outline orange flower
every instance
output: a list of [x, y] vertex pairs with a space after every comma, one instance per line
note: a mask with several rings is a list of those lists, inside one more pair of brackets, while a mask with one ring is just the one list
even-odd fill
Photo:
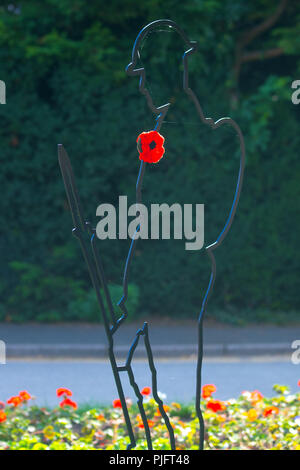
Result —
[[273, 414], [278, 414], [279, 412], [279, 411], [278, 407], [274, 406], [271, 405], [271, 406], [266, 407], [263, 412], [263, 416], [266, 417]]
[[26, 391], [24, 391], [26, 390], [22, 391], [19, 393], [19, 397], [20, 397], [22, 401], [27, 401], [32, 398], [30, 394]]
[[102, 431], [101, 430], [97, 430], [94, 434], [94, 436], [93, 437], [99, 440], [103, 440], [104, 439], [104, 435]]
[[300, 386], [300, 379], [297, 384], [298, 384], [299, 388]]
[[181, 409], [181, 405], [180, 404], [176, 402], [172, 402], [171, 405], [172, 407], [178, 409], [178, 410]]
[[213, 412], [222, 411], [226, 409], [226, 407], [222, 401], [218, 400], [210, 400], [206, 405], [208, 409], [212, 410]]
[[[138, 428], [143, 429], [144, 429], [144, 425], [140, 417], [138, 420]], [[149, 428], [153, 427], [155, 423], [154, 422], [153, 420], [147, 420]]]
[[181, 427], [186, 428], [187, 426], [188, 425], [184, 422], [180, 420], [178, 420], [178, 423]]
[[[163, 405], [163, 408], [165, 412], [168, 412], [170, 408], [169, 407], [168, 405]], [[161, 413], [158, 407], [156, 412], [155, 415], [156, 416], [161, 416]]]
[[207, 384], [202, 387], [202, 397], [205, 399], [211, 397], [211, 394], [215, 392], [216, 390], [216, 386], [212, 384]]
[[260, 401], [264, 398], [262, 394], [257, 390], [255, 390], [251, 392], [251, 396], [250, 399], [253, 404], [255, 404]]
[[56, 394], [58, 398], [59, 397], [63, 395], [70, 396], [72, 396], [72, 392], [69, 389], [65, 388], [59, 388], [56, 390]]
[[15, 407], [19, 406], [22, 402], [21, 398], [18, 396], [14, 396], [12, 397], [6, 401], [8, 402], [6, 403], [14, 405], [14, 407]]
[[149, 387], [145, 387], [141, 390], [141, 394], [145, 396], [149, 396], [151, 393], [151, 388]]
[[105, 421], [105, 418], [103, 414], [99, 414], [97, 417], [97, 420], [101, 421]]
[[2, 423], [6, 421], [7, 417], [5, 413], [5, 411], [4, 413], [1, 409], [0, 412], [0, 423]]
[[258, 415], [258, 413], [256, 409], [252, 408], [246, 412], [247, 417], [249, 421], [255, 421], [257, 419]]
[[226, 421], [226, 416], [224, 415], [217, 415], [217, 417], [216, 417], [219, 423], [222, 423]]
[[67, 406], [71, 407], [75, 409], [77, 409], [77, 403], [68, 398], [66, 398], [60, 403], [60, 407], [63, 408]]
[[116, 408], [122, 408], [121, 400], [119, 399], [115, 399], [113, 402], [113, 407]]

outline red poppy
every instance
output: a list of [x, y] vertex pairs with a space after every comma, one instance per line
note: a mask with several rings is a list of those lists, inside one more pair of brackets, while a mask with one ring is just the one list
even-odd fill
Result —
[[145, 396], [149, 396], [151, 393], [151, 388], [149, 387], [145, 387], [141, 390], [141, 394]]
[[115, 399], [113, 402], [113, 407], [116, 408], [122, 408], [121, 400], [119, 399]]
[[[149, 428], [152, 428], [154, 425], [155, 424], [153, 420], [147, 420]], [[139, 422], [138, 426], [140, 429], [144, 429], [144, 425], [142, 421], [140, 419]]]
[[67, 406], [71, 407], [75, 409], [77, 409], [77, 405], [76, 402], [75, 402], [68, 398], [65, 398], [60, 404], [60, 408], [61, 406], [63, 408]]
[[137, 138], [138, 147], [139, 155], [140, 160], [150, 163], [157, 163], [162, 157], [165, 151], [163, 146], [165, 138], [158, 132], [153, 130], [148, 132], [142, 132]]
[[70, 396], [72, 396], [72, 392], [69, 389], [65, 388], [58, 388], [56, 391], [57, 397], [59, 397], [63, 395]]
[[4, 420], [5, 422], [7, 418], [6, 413], [0, 410], [0, 423], [4, 422]]
[[208, 409], [212, 410], [213, 412], [222, 411], [226, 409], [226, 407], [222, 401], [218, 400], [210, 400], [206, 405]]
[[7, 403], [10, 404], [14, 405], [14, 407], [16, 407], [22, 403], [22, 399], [18, 396], [14, 396], [7, 400]]
[[205, 399], [210, 397], [212, 393], [216, 391], [216, 386], [212, 384], [206, 384], [208, 385], [204, 385], [202, 389], [202, 397]]
[[22, 401], [27, 401], [32, 398], [30, 394], [26, 391], [24, 391], [26, 390], [22, 391], [19, 393], [19, 397], [20, 397]]
[[298, 386], [300, 387], [300, 379], [298, 382]]
[[279, 411], [278, 407], [274, 406], [269, 406], [265, 408], [263, 412], [263, 416], [266, 417], [273, 414], [278, 414], [279, 412]]

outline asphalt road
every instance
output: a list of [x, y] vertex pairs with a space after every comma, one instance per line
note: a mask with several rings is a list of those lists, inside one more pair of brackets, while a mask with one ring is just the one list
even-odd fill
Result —
[[[5, 341], [7, 345], [14, 344], [67, 344], [78, 343], [82, 344], [101, 343], [106, 345], [107, 341], [103, 325], [79, 323], [53, 324], [39, 324], [35, 323], [21, 324], [0, 323], [0, 339]], [[286, 342], [290, 344], [294, 339], [300, 339], [300, 324], [289, 326], [259, 325], [250, 325], [241, 327], [224, 324], [215, 324], [211, 326], [208, 321], [204, 326], [204, 341], [208, 344], [249, 343], [263, 343]], [[168, 319], [152, 320], [149, 324], [149, 333], [152, 345], [165, 344], [197, 344], [197, 326], [196, 321], [187, 320], [183, 321], [172, 321]], [[115, 339], [116, 344], [125, 345], [130, 344], [135, 336], [137, 330], [143, 326], [143, 321], [135, 323], [124, 324], [117, 333]]]
[[[103, 325], [91, 324], [27, 324], [21, 325], [0, 323], [0, 338], [6, 345], [7, 359], [15, 359], [27, 357], [48, 359], [61, 358], [72, 358], [79, 361], [86, 358], [103, 359], [107, 358], [107, 341]], [[287, 326], [251, 325], [240, 327], [206, 322], [204, 330], [204, 356], [231, 356], [258, 355], [291, 354], [291, 344], [300, 338], [300, 324]], [[192, 321], [176, 322], [169, 320], [151, 320], [149, 327], [150, 342], [155, 357], [181, 358], [195, 354], [197, 350], [197, 324]], [[126, 356], [138, 329], [142, 326], [143, 322], [124, 324], [116, 333], [114, 337], [114, 351], [118, 357]], [[143, 340], [141, 339], [135, 351], [135, 357], [146, 358], [146, 353]]]
[[[72, 389], [74, 400], [81, 404], [88, 403], [92, 404], [111, 403], [112, 399], [117, 398], [117, 394], [109, 364], [105, 361], [87, 360], [75, 361], [57, 360], [53, 361], [23, 360], [11, 360], [5, 365], [0, 365], [0, 400], [4, 401], [9, 397], [24, 389], [37, 397], [37, 403], [52, 406], [57, 404], [55, 390], [59, 387], [66, 387]], [[238, 359], [232, 358], [221, 359], [216, 358], [206, 360], [203, 366], [203, 383], [214, 383], [217, 387], [216, 398], [226, 399], [238, 396], [241, 391], [258, 389], [266, 396], [275, 395], [271, 388], [275, 383], [289, 385], [294, 393], [298, 390], [297, 382], [300, 378], [300, 365], [295, 365], [291, 363], [290, 357], [253, 358]], [[195, 393], [195, 361], [190, 359], [184, 360], [173, 360], [160, 361], [156, 363], [158, 375], [158, 389], [167, 395], [167, 402], [175, 401], [188, 402], [193, 400]], [[151, 377], [145, 361], [141, 359], [134, 364], [136, 379], [140, 387], [151, 386]], [[125, 372], [122, 373], [126, 397], [133, 397]]]

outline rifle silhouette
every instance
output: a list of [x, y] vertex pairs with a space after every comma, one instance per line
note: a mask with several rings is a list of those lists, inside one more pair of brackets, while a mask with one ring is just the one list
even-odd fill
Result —
[[[130, 261], [126, 263], [124, 287], [124, 294], [119, 304], [122, 310], [122, 315], [117, 319], [112, 303], [101, 259], [97, 247], [97, 240], [96, 231], [89, 222], [85, 220], [80, 201], [70, 160], [64, 147], [60, 144], [58, 148], [58, 158], [74, 226], [72, 232], [79, 242], [97, 298], [101, 313], [108, 342], [108, 354], [124, 416], [130, 442], [127, 447], [128, 451], [136, 446], [136, 442], [121, 381], [120, 372], [127, 372], [130, 384], [136, 396], [139, 410], [144, 427], [148, 448], [152, 450], [152, 439], [143, 402], [143, 397], [136, 382], [132, 368], [133, 357], [141, 336], [143, 336], [148, 363], [152, 378], [152, 392], [168, 431], [171, 448], [175, 450], [175, 443], [174, 432], [167, 415], [157, 389], [157, 372], [154, 363], [152, 351], [149, 339], [148, 326], [146, 322], [136, 333], [131, 345], [124, 365], [118, 366], [114, 351], [114, 335], [128, 316], [125, 304], [127, 297], [127, 277]], [[101, 288], [103, 289], [106, 305], [103, 303]]]

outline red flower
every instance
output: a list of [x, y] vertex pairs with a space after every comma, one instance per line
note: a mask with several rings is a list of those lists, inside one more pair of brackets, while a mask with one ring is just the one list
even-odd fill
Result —
[[6, 422], [7, 417], [5, 413], [6, 412], [4, 412], [0, 410], [0, 423], [4, 422], [5, 420]]
[[278, 414], [279, 412], [279, 411], [278, 407], [274, 406], [269, 406], [265, 408], [263, 412], [263, 416], [266, 417], [273, 414]]
[[7, 400], [7, 403], [10, 404], [14, 405], [14, 407], [16, 407], [22, 403], [22, 399], [18, 396], [14, 396]]
[[56, 391], [57, 397], [59, 397], [63, 395], [68, 396], [72, 396], [72, 392], [69, 389], [65, 388], [58, 388]]
[[19, 393], [19, 397], [20, 397], [22, 401], [27, 401], [32, 398], [30, 394], [26, 391], [22, 391]]
[[299, 388], [300, 386], [300, 379], [297, 384], [298, 384]]
[[115, 399], [113, 402], [113, 407], [116, 408], [122, 408], [121, 400], [119, 399]]
[[[147, 420], [149, 428], [153, 427], [155, 423], [154, 422], [153, 420]], [[144, 429], [144, 425], [142, 421], [140, 419], [139, 422], [138, 426], [140, 429]]]
[[216, 386], [212, 384], [206, 384], [208, 385], [204, 385], [202, 389], [202, 397], [205, 399], [210, 397], [212, 393], [216, 391]]
[[63, 408], [67, 406], [72, 407], [75, 409], [77, 409], [77, 405], [76, 402], [75, 402], [68, 398], [66, 398], [59, 404], [61, 405], [59, 406]]
[[226, 409], [226, 407], [222, 401], [218, 400], [210, 400], [206, 405], [208, 409], [212, 410], [213, 412], [222, 411]]
[[151, 388], [149, 387], [145, 387], [141, 390], [141, 394], [145, 396], [147, 396], [151, 394]]
[[148, 132], [143, 132], [139, 135], [137, 139], [139, 155], [140, 160], [150, 163], [157, 163], [162, 157], [165, 151], [163, 146], [165, 138], [158, 132], [153, 130]]

